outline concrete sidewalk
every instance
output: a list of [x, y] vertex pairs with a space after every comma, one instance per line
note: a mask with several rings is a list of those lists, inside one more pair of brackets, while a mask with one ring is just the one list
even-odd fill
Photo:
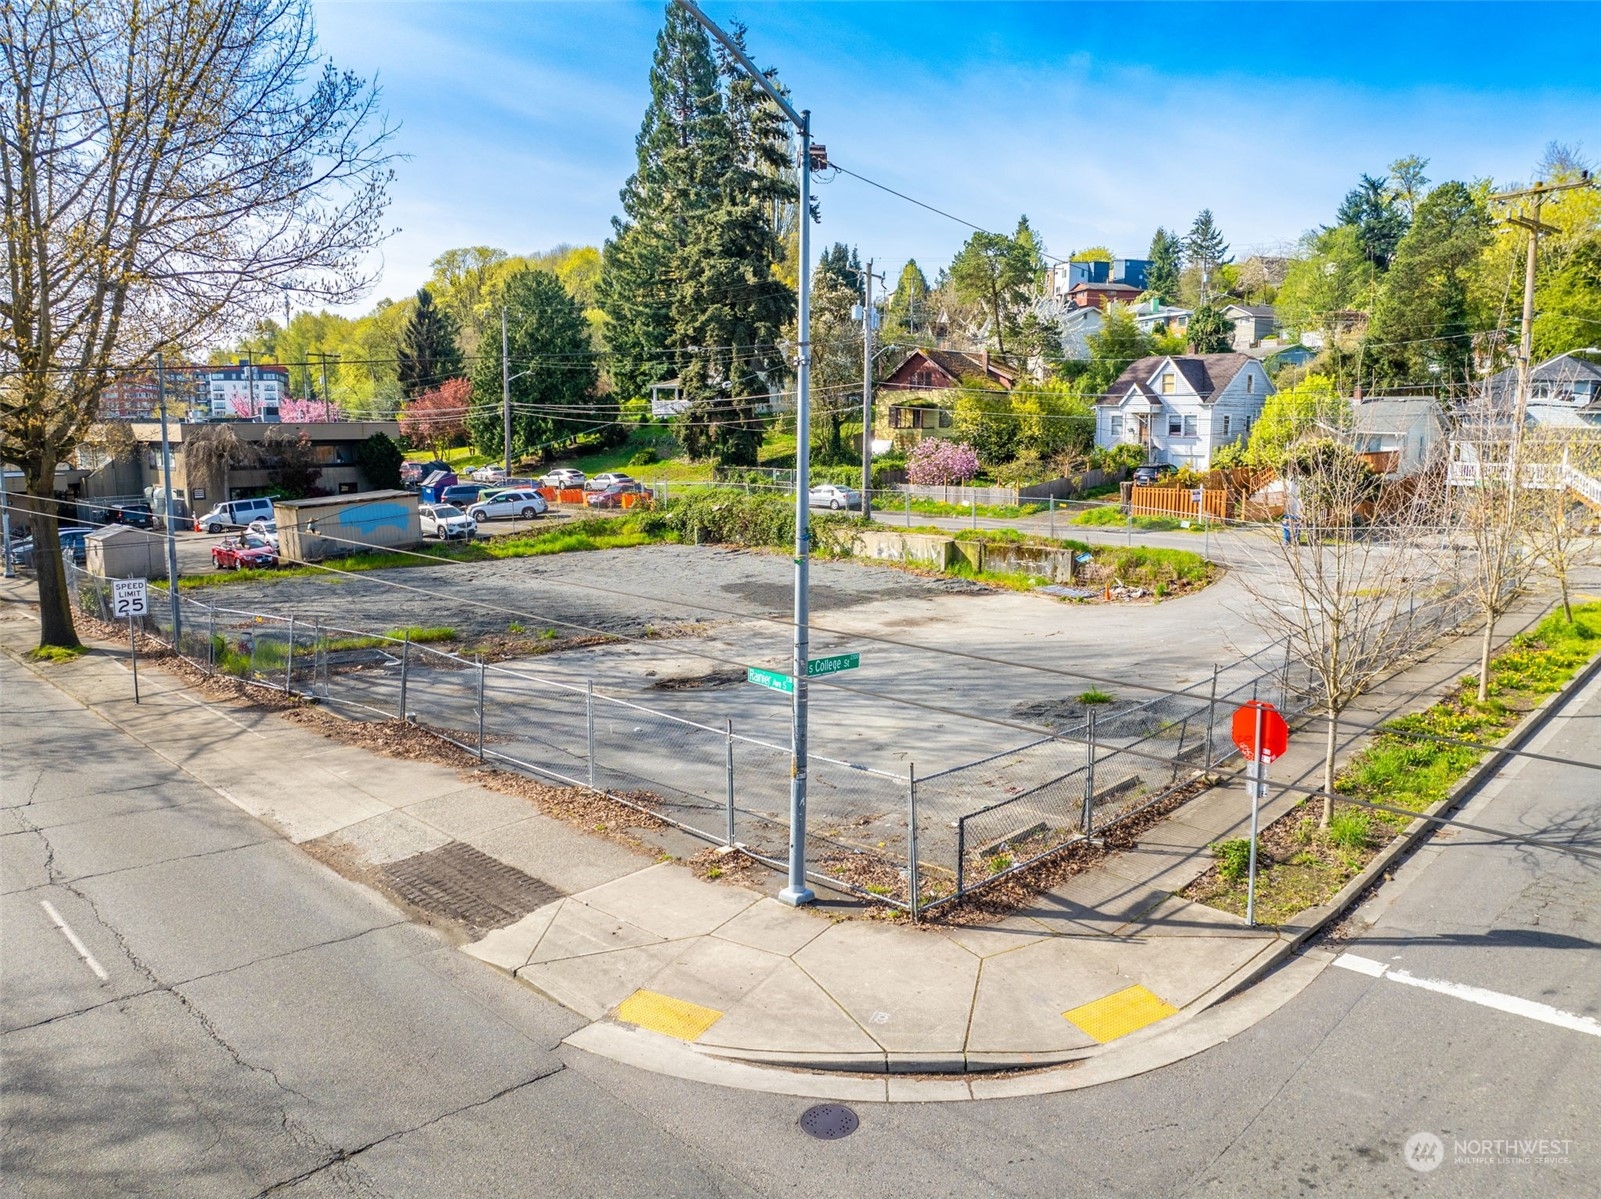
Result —
[[[33, 667], [41, 676], [291, 840], [333, 850], [354, 875], [420, 867], [447, 853], [502, 864], [494, 886], [509, 878], [536, 899], [463, 948], [592, 1021], [570, 1043], [643, 1066], [698, 1077], [713, 1059], [883, 1077], [830, 1079], [763, 1071], [765, 1079], [730, 1084], [871, 1099], [893, 1097], [891, 1078], [909, 1073], [954, 1075], [933, 1098], [961, 1098], [983, 1091], [969, 1074], [1127, 1055], [1132, 1070], [1150, 1068], [1153, 1038], [1176, 1032], [1284, 949], [1283, 937], [1174, 895], [1211, 865], [1208, 844], [1244, 833], [1249, 810], [1241, 786], [1215, 787], [1139, 837], [1139, 845], [1074, 876], [1000, 923], [964, 928], [839, 918], [839, 905], [796, 911], [757, 891], [700, 880], [682, 865], [606, 840], [539, 813], [530, 802], [475, 782], [475, 771], [385, 757], [322, 736], [264, 711], [202, 700], [173, 675], [153, 667], [141, 674], [142, 703], [133, 704], [125, 651], [108, 645], [73, 663]], [[1454, 638], [1371, 693], [1350, 718], [1364, 724], [1422, 705], [1476, 663], [1476, 639]], [[18, 580], [0, 584], [0, 646], [16, 657], [36, 643], [37, 627], [25, 610], [32, 591]], [[1275, 768], [1276, 779], [1317, 785], [1322, 737], [1307, 736]], [[1547, 605], [1532, 601], [1501, 622], [1503, 638], [1533, 622]], [[1280, 791], [1265, 808], [1264, 823], [1293, 805], [1296, 795]], [[1186, 1054], [1205, 1047], [1204, 1040], [1178, 1038]], [[1035, 1091], [1059, 1086], [1032, 1076]]]

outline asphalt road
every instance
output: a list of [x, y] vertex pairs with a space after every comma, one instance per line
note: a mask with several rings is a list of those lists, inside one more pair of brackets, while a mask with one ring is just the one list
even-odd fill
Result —
[[[1595, 1017], [1601, 992], [1601, 887], [1594, 861], [1460, 833], [1433, 842], [1406, 865], [1348, 952], [1421, 979], [1479, 989], [1450, 994], [1333, 966], [1278, 1012], [1222, 1046], [1157, 1072], [1080, 1092], [988, 1103], [862, 1107], [862, 1129], [842, 1142], [814, 1142], [796, 1126], [806, 1099], [728, 1091], [633, 1071], [557, 1045], [576, 1022], [562, 1010], [452, 950], [362, 889], [325, 870], [216, 795], [9, 662], [1, 662], [0, 836], [5, 944], [2, 1027], [4, 1193], [22, 1195], [661, 1195], [968, 1196], [1595, 1195], [1601, 1188], [1601, 1138], [1595, 1133], [1601, 1037], [1485, 1005], [1487, 992]], [[1525, 760], [1469, 808], [1475, 822], [1596, 846], [1596, 772]], [[1594, 686], [1535, 748], [1601, 765], [1601, 686]], [[1550, 1162], [1459, 1162], [1455, 1143], [1537, 1137], [1564, 1144]], [[1444, 1163], [1425, 1173], [1406, 1164], [1403, 1147], [1420, 1131], [1441, 1137]]]

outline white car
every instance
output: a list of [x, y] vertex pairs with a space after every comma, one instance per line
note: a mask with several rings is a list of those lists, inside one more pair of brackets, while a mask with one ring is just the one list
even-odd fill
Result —
[[583, 485], [585, 491], [603, 491], [616, 483], [635, 483], [633, 479], [625, 473], [619, 472], [604, 472], [587, 480]]
[[275, 550], [280, 549], [280, 543], [276, 520], [254, 520], [247, 527], [247, 531], [258, 535], [264, 540]]
[[541, 477], [540, 482], [543, 486], [561, 489], [583, 487], [586, 481], [586, 473], [574, 468], [557, 468]]
[[515, 489], [496, 493], [486, 499], [472, 505], [467, 510], [467, 516], [476, 522], [494, 519], [521, 519], [528, 520], [544, 514], [548, 509], [548, 505], [538, 491]]
[[812, 508], [827, 508], [833, 510], [861, 508], [861, 492], [855, 489], [826, 483], [812, 487], [809, 492], [808, 506]]
[[475, 530], [475, 522], [455, 506], [446, 504], [421, 504], [418, 509], [422, 536], [427, 537], [432, 536], [444, 540], [471, 540]]
[[497, 483], [506, 481], [507, 475], [504, 467], [491, 464], [483, 466], [472, 471], [469, 476], [471, 479], [482, 482]]

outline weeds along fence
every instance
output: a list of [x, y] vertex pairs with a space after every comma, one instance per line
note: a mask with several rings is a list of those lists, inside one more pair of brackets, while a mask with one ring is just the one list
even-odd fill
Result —
[[[152, 587], [150, 613], [137, 621], [142, 631], [206, 672], [312, 698], [353, 719], [403, 719], [485, 760], [561, 785], [586, 788], [667, 821], [712, 844], [733, 845], [780, 868], [788, 862], [791, 750], [737, 731], [731, 721], [718, 728], [545, 674], [523, 663], [486, 664], [415, 641], [405, 632], [378, 633], [208, 604], [179, 593], [179, 635], [174, 638], [167, 592]], [[1199, 685], [1129, 706], [1090, 707], [1089, 715], [1065, 728], [934, 775], [897, 774], [821, 755], [809, 756], [807, 857], [813, 882], [921, 913], [1016, 873], [1041, 858], [1130, 818], [1235, 756], [1228, 725], [1234, 708], [1253, 697], [1270, 700], [1289, 716], [1308, 710], [1318, 689], [1281, 643], [1223, 667]], [[110, 582], [67, 564], [75, 604], [87, 615], [111, 622]], [[1423, 617], [1441, 631], [1461, 620], [1461, 611], [1445, 600]]]

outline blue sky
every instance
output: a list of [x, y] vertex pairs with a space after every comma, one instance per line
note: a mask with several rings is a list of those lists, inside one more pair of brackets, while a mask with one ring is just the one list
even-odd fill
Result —
[[[837, 163], [987, 227], [1009, 229], [1025, 211], [1054, 255], [1101, 243], [1121, 254], [1142, 255], [1157, 224], [1182, 227], [1209, 206], [1239, 255], [1289, 242], [1330, 215], [1356, 177], [1412, 152], [1431, 159], [1430, 178], [1526, 179], [1548, 140], [1566, 141], [1601, 159], [1601, 89], [1589, 60], [1601, 34], [1601, 4], [808, 3], [702, 0], [713, 20], [743, 19], [756, 61], [777, 66]], [[315, 1], [322, 47], [339, 65], [379, 79], [402, 153], [390, 222], [399, 227], [376, 262], [384, 274], [372, 296], [402, 297], [426, 280], [430, 258], [451, 245], [488, 244], [523, 253], [565, 242], [598, 244], [607, 234], [648, 94], [647, 73], [664, 6], [658, 3], [375, 3]], [[961, 227], [843, 176], [822, 187], [820, 242], [849, 241], [894, 272], [914, 256], [932, 276], [967, 236]]]

